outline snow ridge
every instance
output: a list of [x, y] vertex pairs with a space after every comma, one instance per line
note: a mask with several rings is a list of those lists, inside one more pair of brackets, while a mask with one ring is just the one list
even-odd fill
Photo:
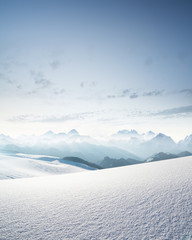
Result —
[[73, 239], [77, 240], [84, 239], [101, 240], [105, 239], [116, 240], [141, 240], [162, 240], [169, 239], [180, 240], [192, 235], [192, 216], [191, 212], [192, 206], [192, 157], [184, 157], [171, 160], [163, 161], [104, 170], [53, 176], [23, 179], [5, 180], [0, 182], [1, 195], [0, 196], [0, 232], [1, 240], [13, 239], [17, 240], [64, 239]]

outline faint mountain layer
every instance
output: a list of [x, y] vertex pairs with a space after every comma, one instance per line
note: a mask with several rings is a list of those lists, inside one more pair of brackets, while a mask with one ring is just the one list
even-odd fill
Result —
[[180, 152], [182, 153], [176, 154], [168, 153], [160, 152], [146, 159], [146, 162], [150, 162], [157, 161], [166, 160], [176, 158], [191, 156], [192, 154], [192, 153], [191, 153], [187, 151], [183, 152]]
[[117, 159], [106, 157], [105, 157], [103, 161], [100, 163], [101, 167], [106, 168], [120, 167], [123, 166], [132, 165], [141, 163], [143, 163], [134, 159], [125, 159], [123, 158]]
[[143, 160], [152, 155], [159, 152], [170, 152], [177, 155], [179, 152], [186, 151], [192, 152], [192, 135], [187, 136], [185, 139], [177, 143], [174, 142], [172, 138], [162, 133], [156, 134], [150, 130], [146, 133], [139, 133], [135, 130], [120, 130], [107, 141], [99, 141], [94, 139], [89, 136], [80, 135], [74, 128], [70, 132], [66, 133], [65, 132], [57, 133], [50, 131], [40, 136], [26, 136], [24, 135], [16, 139], [14, 139], [2, 134], [0, 136], [0, 149], [6, 151], [19, 152], [23, 153], [38, 154], [48, 155], [60, 157], [64, 157], [71, 156], [80, 158], [90, 162], [98, 164], [107, 156], [112, 159], [130, 159]]

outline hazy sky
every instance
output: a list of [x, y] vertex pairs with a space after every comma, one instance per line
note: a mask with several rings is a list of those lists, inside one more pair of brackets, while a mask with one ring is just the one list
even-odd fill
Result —
[[151, 130], [158, 132], [163, 132], [177, 139], [182, 138], [192, 132], [192, 7], [192, 0], [144, 0], [138, 1], [108, 0], [80, 0], [76, 1], [54, 0], [0, 0], [0, 132], [14, 136], [21, 134], [40, 134], [50, 129], [56, 132], [66, 132], [75, 127], [82, 134], [88, 134], [96, 137], [107, 136], [121, 129], [135, 129], [141, 132]]

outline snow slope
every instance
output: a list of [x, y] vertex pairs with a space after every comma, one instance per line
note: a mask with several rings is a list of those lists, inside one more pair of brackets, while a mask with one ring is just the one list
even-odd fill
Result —
[[146, 240], [150, 239], [159, 240], [172, 240], [191, 239], [192, 231], [192, 157], [186, 157], [169, 160], [104, 170], [54, 176], [23, 179], [4, 180], [0, 182], [0, 240], [16, 239], [23, 240], [58, 239], [56, 240], [71, 239], [79, 240], [88, 239], [102, 240], [106, 239], [115, 240]]
[[0, 179], [18, 178], [35, 177], [49, 175], [69, 173], [84, 171], [88, 170], [92, 170], [94, 169], [83, 164], [80, 164], [68, 161], [62, 161], [61, 163], [61, 159], [57, 157], [39, 155], [17, 154], [10, 154], [0, 153]]

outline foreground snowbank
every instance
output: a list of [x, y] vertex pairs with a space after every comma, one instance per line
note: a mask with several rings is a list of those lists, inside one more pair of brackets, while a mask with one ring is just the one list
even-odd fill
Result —
[[185, 239], [191, 234], [192, 218], [192, 156], [166, 161], [143, 164], [104, 170], [55, 176], [23, 179], [5, 180], [0, 182], [0, 232], [1, 240], [14, 239], [45, 239], [93, 239], [97, 240], [110, 239], [133, 239], [137, 240], [144, 239], [172, 239], [176, 240]]
[[20, 154], [16, 154], [4, 153], [0, 152], [0, 179], [20, 178], [33, 177], [52, 175], [79, 172], [87, 170], [92, 170], [94, 169], [90, 167], [80, 163], [76, 163], [68, 161], [61, 161], [61, 159], [57, 157], [38, 155]]

